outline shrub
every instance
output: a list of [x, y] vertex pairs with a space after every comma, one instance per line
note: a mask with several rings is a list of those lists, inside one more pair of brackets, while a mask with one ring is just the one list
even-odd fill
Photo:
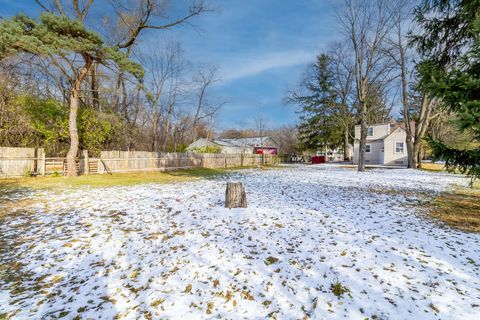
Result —
[[203, 147], [199, 147], [191, 148], [190, 151], [198, 153], [220, 153], [221, 151], [221, 147], [219, 146], [205, 146]]

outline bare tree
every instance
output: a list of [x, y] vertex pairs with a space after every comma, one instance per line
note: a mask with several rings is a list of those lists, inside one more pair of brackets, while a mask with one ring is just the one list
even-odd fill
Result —
[[392, 3], [391, 11], [394, 24], [389, 42], [391, 47], [388, 51], [390, 58], [396, 66], [400, 75], [402, 111], [406, 134], [407, 156], [407, 166], [410, 168], [416, 168], [421, 165], [420, 155], [423, 139], [428, 129], [429, 124], [432, 117], [432, 109], [435, 103], [424, 93], [420, 93], [420, 96], [415, 92], [416, 82], [413, 70], [414, 66], [413, 62], [414, 54], [413, 50], [408, 46], [408, 32], [411, 31], [404, 27], [409, 24], [414, 8], [415, 3], [411, 0], [399, 0]]
[[165, 110], [163, 128], [163, 137], [162, 152], [166, 152], [167, 147], [168, 139], [171, 129], [172, 117], [174, 113], [174, 110], [177, 104], [178, 97], [181, 93], [179, 87], [179, 72], [175, 72], [172, 80], [170, 83], [168, 98], [165, 105]]
[[297, 131], [295, 126], [284, 126], [268, 130], [268, 135], [274, 139], [278, 143], [278, 147], [280, 154], [286, 155], [290, 155], [294, 154], [298, 152], [298, 147], [299, 143]]
[[185, 147], [190, 141], [190, 133], [189, 129], [191, 128], [191, 117], [187, 114], [180, 112], [176, 112], [172, 120], [172, 138], [173, 150], [174, 152], [183, 151], [183, 147]]
[[218, 81], [216, 78], [217, 69], [213, 67], [205, 68], [200, 67], [193, 79], [194, 84], [196, 84], [198, 92], [196, 96], [196, 102], [192, 125], [192, 141], [196, 141], [198, 134], [197, 130], [201, 121], [205, 119], [209, 119], [219, 112], [222, 107], [227, 103], [225, 102], [214, 104], [210, 103], [208, 96], [208, 90], [214, 83]]
[[350, 57], [347, 56], [347, 51], [344, 43], [333, 43], [329, 55], [331, 58], [331, 63], [334, 74], [335, 81], [332, 84], [338, 98], [338, 104], [336, 107], [335, 117], [337, 122], [340, 123], [343, 129], [343, 148], [344, 160], [350, 160], [351, 156], [349, 152], [350, 138], [350, 133], [355, 123], [356, 116], [355, 105], [356, 101], [354, 91], [354, 67]]
[[260, 113], [255, 117], [255, 128], [257, 132], [258, 136], [260, 140], [260, 144], [262, 159], [262, 165], [266, 164], [265, 163], [264, 148], [264, 136], [267, 129], [266, 121], [265, 120], [264, 116]]
[[365, 152], [367, 132], [368, 125], [367, 120], [369, 108], [368, 94], [372, 91], [371, 86], [376, 83], [384, 81], [387, 77], [390, 66], [385, 60], [385, 56], [383, 52], [384, 43], [391, 26], [390, 17], [390, 13], [387, 7], [387, 0], [381, 0], [363, 1], [361, 0], [345, 0], [343, 8], [337, 15], [344, 34], [349, 41], [354, 53], [354, 74], [357, 98], [359, 109], [361, 132], [358, 165], [358, 171], [365, 171]]
[[182, 49], [179, 42], [171, 41], [163, 48], [157, 46], [149, 50], [149, 54], [141, 58], [142, 63], [146, 68], [148, 75], [145, 84], [148, 99], [153, 109], [152, 116], [152, 145], [151, 149], [154, 151], [159, 151], [159, 135], [161, 118], [163, 117], [163, 142], [162, 151], [166, 152], [167, 137], [170, 130], [170, 124], [172, 115], [177, 102], [177, 97], [179, 93], [179, 78], [184, 66], [184, 62], [182, 56]]

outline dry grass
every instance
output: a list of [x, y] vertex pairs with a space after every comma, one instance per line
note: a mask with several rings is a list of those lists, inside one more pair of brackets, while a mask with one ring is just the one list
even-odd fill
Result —
[[445, 171], [445, 167], [444, 164], [430, 163], [422, 163], [420, 169], [428, 171], [434, 171], [436, 172], [441, 171]]
[[237, 170], [256, 168], [265, 169], [275, 169], [279, 167], [270, 165], [265, 167], [255, 166], [238, 167], [214, 169], [202, 168], [157, 172], [121, 173], [106, 174], [86, 175], [70, 178], [62, 176], [44, 176], [0, 179], [0, 195], [10, 192], [16, 192], [20, 189], [40, 189], [63, 188], [84, 186], [97, 187], [125, 186], [152, 183], [171, 183], [191, 181], [206, 178], [210, 178], [228, 173]]
[[48, 176], [44, 177], [40, 176], [36, 177], [16, 178], [0, 180], [0, 190], [4, 190], [22, 188], [45, 189], [52, 188], [60, 188], [84, 186], [99, 187], [122, 186], [151, 183], [170, 183], [190, 181], [205, 178], [211, 177], [227, 173], [227, 169], [207, 169], [204, 168], [200, 169], [183, 170], [163, 172], [122, 173], [90, 175], [84, 175], [72, 178]]
[[480, 232], [480, 189], [477, 188], [473, 189], [461, 188], [463, 189], [458, 189], [451, 193], [446, 193], [435, 198], [429, 206], [429, 211], [432, 217], [441, 221], [450, 226], [464, 231], [473, 232]]

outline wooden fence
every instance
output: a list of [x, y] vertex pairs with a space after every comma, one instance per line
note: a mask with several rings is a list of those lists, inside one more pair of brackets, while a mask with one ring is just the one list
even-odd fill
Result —
[[[99, 158], [90, 158], [87, 151], [83, 151], [81, 157], [77, 159], [77, 169], [79, 174], [95, 174], [99, 173], [163, 171], [180, 169], [201, 168], [223, 168], [275, 164], [279, 162], [279, 158], [275, 155], [237, 154], [209, 154], [187, 153], [164, 153], [133, 151], [102, 151]], [[0, 177], [35, 175], [64, 174], [66, 170], [66, 158], [60, 157], [55, 158], [45, 157], [44, 149], [22, 148], [0, 148], [1, 149], [26, 149], [0, 153]]]
[[33, 172], [37, 172], [39, 174], [45, 174], [45, 154], [43, 148], [28, 148], [6, 147], [0, 147], [0, 177], [17, 176], [28, 175]]

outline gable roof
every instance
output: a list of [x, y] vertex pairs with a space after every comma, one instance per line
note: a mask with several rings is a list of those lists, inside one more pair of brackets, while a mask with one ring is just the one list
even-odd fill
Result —
[[199, 148], [207, 146], [218, 145], [218, 144], [211, 140], [209, 140], [205, 138], [200, 138], [189, 145], [187, 149], [190, 148]]
[[400, 130], [402, 131], [406, 131], [405, 130], [402, 126], [397, 126], [395, 129], [390, 132], [390, 134], [389, 134], [383, 138], [382, 139], [382, 140], [386, 140], [387, 139], [391, 136], [392, 136], [392, 134]]

